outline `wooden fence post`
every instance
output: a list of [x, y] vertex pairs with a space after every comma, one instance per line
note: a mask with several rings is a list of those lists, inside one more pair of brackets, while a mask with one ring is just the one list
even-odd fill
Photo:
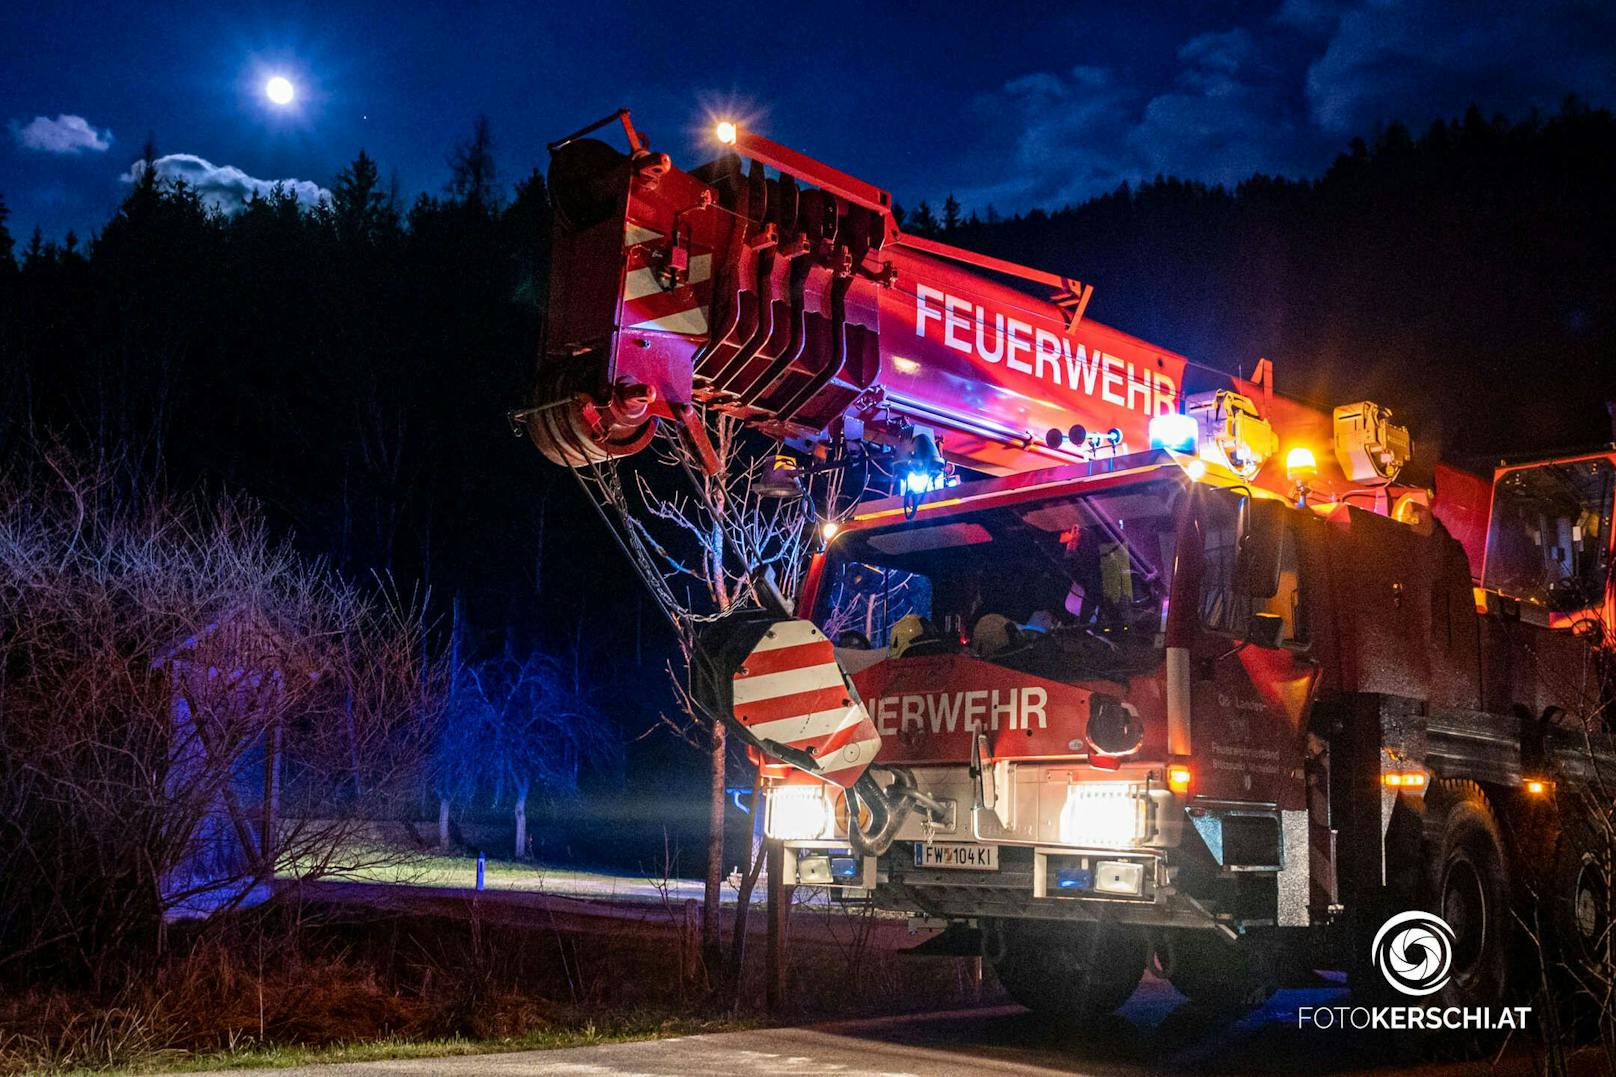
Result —
[[771, 1016], [777, 1015], [783, 1010], [786, 993], [787, 960], [785, 950], [787, 920], [791, 901], [791, 892], [783, 883], [785, 855], [783, 844], [778, 840], [766, 839], [767, 875], [767, 931], [765, 976], [766, 980], [766, 1007]]

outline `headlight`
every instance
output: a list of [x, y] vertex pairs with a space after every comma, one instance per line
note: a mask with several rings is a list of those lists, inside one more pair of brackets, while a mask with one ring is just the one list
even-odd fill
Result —
[[788, 840], [821, 840], [833, 837], [835, 829], [835, 814], [828, 786], [817, 782], [811, 785], [787, 785], [768, 790], [765, 829], [768, 838]]
[[1091, 782], [1071, 784], [1059, 821], [1060, 840], [1063, 844], [1076, 846], [1125, 847], [1135, 844], [1143, 837], [1147, 799], [1135, 784], [1114, 782]]

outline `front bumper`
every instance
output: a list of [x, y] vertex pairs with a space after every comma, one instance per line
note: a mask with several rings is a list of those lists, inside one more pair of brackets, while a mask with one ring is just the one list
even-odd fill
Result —
[[[1167, 855], [1149, 850], [1001, 848], [999, 869], [982, 873], [916, 868], [908, 848], [900, 845], [883, 859], [873, 898], [879, 907], [949, 919], [1003, 918], [1072, 921], [1105, 921], [1162, 927], [1207, 928], [1218, 926], [1213, 913], [1174, 887]], [[1117, 865], [1125, 875], [1137, 875], [1138, 894], [1107, 892], [1094, 886], [1101, 878], [1102, 865]], [[1063, 874], [1067, 881], [1088, 884], [1061, 886]]]
[[[1240, 930], [1249, 926], [1301, 926], [1310, 922], [1307, 812], [1278, 811], [1277, 806], [1181, 798], [1162, 787], [1148, 771], [1095, 778], [1087, 767], [1034, 763], [995, 767], [979, 787], [966, 767], [912, 768], [918, 787], [948, 810], [939, 818], [913, 813], [903, 824], [889, 853], [879, 858], [855, 858], [840, 840], [787, 841], [787, 884], [826, 886], [839, 897], [873, 901], [880, 908], [948, 919], [1002, 918], [1116, 922], [1159, 927]], [[998, 864], [990, 870], [920, 864], [913, 853], [919, 845], [993, 850]]]

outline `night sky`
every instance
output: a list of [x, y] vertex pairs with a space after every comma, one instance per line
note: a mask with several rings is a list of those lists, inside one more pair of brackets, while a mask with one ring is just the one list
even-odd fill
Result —
[[[363, 146], [409, 198], [443, 188], [446, 155], [482, 112], [490, 118], [502, 180], [512, 182], [545, 160], [544, 143], [624, 104], [657, 146], [688, 164], [708, 154], [709, 117], [724, 113], [887, 188], [905, 205], [955, 192], [967, 210], [1008, 212], [1081, 200], [1126, 180], [1166, 173], [1228, 184], [1256, 172], [1315, 175], [1354, 137], [1396, 118], [1418, 130], [1475, 102], [1486, 112], [1552, 111], [1571, 92], [1598, 106], [1616, 104], [1616, 6], [1605, 2], [1402, 4], [1300, 0], [1242, 6], [1193, 3], [989, 4], [543, 2], [376, 3], [7, 4], [0, 16], [0, 118], [8, 125], [0, 155], [0, 186], [21, 241], [38, 225], [48, 237], [97, 228], [117, 205], [147, 135], [154, 137], [164, 174], [187, 176], [227, 207], [263, 181], [286, 180], [312, 200]], [[298, 96], [284, 109], [269, 102], [264, 84], [277, 73], [291, 80]]]

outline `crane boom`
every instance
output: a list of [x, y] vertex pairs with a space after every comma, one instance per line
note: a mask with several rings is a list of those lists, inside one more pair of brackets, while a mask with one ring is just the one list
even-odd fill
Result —
[[[1093, 286], [902, 232], [887, 192], [734, 125], [719, 125], [729, 153], [687, 172], [649, 149], [624, 112], [616, 115], [630, 136], [627, 155], [581, 132], [555, 145], [550, 182], [557, 206], [550, 322], [529, 433], [551, 460], [574, 467], [639, 451], [659, 420], [677, 423], [697, 461], [710, 457], [691, 409], [700, 406], [737, 417], [772, 437], [799, 445], [843, 437], [896, 446], [917, 428], [930, 434], [944, 458], [981, 473], [1006, 474], [1127, 454], [1152, 447], [1152, 420], [1184, 412], [1198, 420], [1194, 449], [1245, 472], [1279, 450], [1281, 440], [1322, 445], [1340, 433], [1338, 416], [1274, 394], [1267, 362], [1251, 380], [1235, 378], [1084, 316]], [[1390, 462], [1380, 475], [1321, 454], [1312, 486], [1323, 493], [1387, 486], [1408, 452], [1406, 433], [1388, 450], [1383, 411], [1378, 424], [1361, 439]]]

